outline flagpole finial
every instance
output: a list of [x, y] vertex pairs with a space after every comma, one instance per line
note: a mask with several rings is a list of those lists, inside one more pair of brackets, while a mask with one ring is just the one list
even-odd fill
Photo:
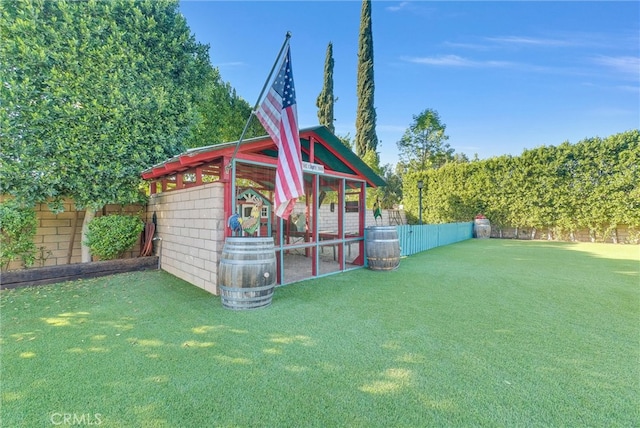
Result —
[[289, 31], [287, 31], [286, 36], [287, 40], [288, 39], [292, 37], [292, 33]]

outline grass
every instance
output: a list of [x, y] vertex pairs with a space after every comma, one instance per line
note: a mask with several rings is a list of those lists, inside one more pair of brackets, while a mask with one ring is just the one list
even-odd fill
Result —
[[640, 248], [636, 246], [485, 240], [470, 240], [405, 258], [396, 272], [360, 270], [277, 288], [271, 308], [241, 312], [223, 309], [218, 298], [163, 272], [143, 272], [34, 288], [4, 291], [0, 294], [1, 348], [1, 425], [8, 427], [54, 426], [66, 421], [104, 426], [171, 427], [185, 426], [261, 427], [586, 426], [640, 426]]

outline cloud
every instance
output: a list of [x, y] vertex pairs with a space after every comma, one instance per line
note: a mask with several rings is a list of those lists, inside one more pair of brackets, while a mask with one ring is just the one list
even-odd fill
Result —
[[419, 2], [420, 4], [414, 1], [413, 2], [407, 1], [401, 1], [394, 5], [389, 6], [385, 7], [385, 11], [392, 13], [403, 13], [403, 12], [425, 17], [432, 17], [436, 10], [435, 8], [428, 6], [424, 6], [429, 2]]
[[439, 66], [455, 67], [474, 68], [500, 68], [511, 67], [515, 64], [505, 61], [494, 61], [496, 60], [479, 61], [473, 60], [456, 55], [443, 55], [435, 57], [403, 57], [401, 60], [412, 63]]
[[635, 80], [637, 80], [640, 73], [640, 58], [631, 56], [621, 56], [617, 57], [605, 56], [601, 56], [593, 58], [593, 62], [599, 65], [607, 67], [624, 74], [629, 74]]
[[640, 86], [622, 85], [620, 86], [616, 86], [615, 89], [626, 92], [635, 93], [640, 94]]
[[476, 43], [466, 43], [452, 42], [446, 41], [441, 44], [447, 48], [462, 49], [481, 51], [486, 51], [494, 48], [490, 46]]
[[[522, 35], [510, 35], [487, 37], [482, 37], [473, 42], [454, 42], [448, 41], [443, 43], [446, 47], [478, 50], [491, 50], [509, 48], [581, 48], [608, 48], [626, 46], [632, 47], [635, 46], [628, 41], [630, 37], [625, 35], [619, 36], [595, 33], [591, 33], [569, 32], [570, 33], [562, 33], [549, 37], [541, 37]], [[637, 34], [634, 39], [637, 46]]]
[[386, 10], [392, 12], [396, 12], [406, 9], [410, 6], [410, 3], [407, 1], [402, 1], [404, 2], [400, 2], [397, 6], [390, 6], [386, 7]]
[[539, 65], [529, 63], [498, 60], [476, 60], [463, 57], [456, 55], [440, 55], [442, 56], [422, 57], [401, 57], [401, 61], [429, 66], [440, 67], [476, 69], [506, 69], [529, 73], [545, 73], [569, 75], [576, 75], [578, 76], [588, 74], [585, 70], [563, 67], [559, 67]]
[[567, 40], [537, 38], [533, 37], [513, 36], [503, 36], [499, 37], [487, 37], [483, 38], [478, 42], [457, 42], [445, 41], [442, 45], [449, 48], [473, 50], [478, 51], [485, 51], [502, 49], [506, 48], [523, 47], [551, 47], [549, 48], [575, 46], [574, 42]]
[[510, 45], [527, 46], [554, 47], [564, 47], [575, 46], [575, 42], [567, 39], [557, 39], [541, 38], [517, 36], [504, 36], [500, 37], [491, 37], [484, 39], [494, 43]]

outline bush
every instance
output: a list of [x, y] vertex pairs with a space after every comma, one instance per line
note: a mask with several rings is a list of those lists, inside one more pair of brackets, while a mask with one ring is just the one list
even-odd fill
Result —
[[136, 242], [144, 226], [142, 221], [136, 217], [124, 215], [110, 215], [94, 218], [89, 224], [85, 244], [91, 249], [91, 254], [98, 257], [102, 260], [109, 260], [117, 258], [125, 251], [132, 247]]
[[34, 238], [37, 228], [37, 223], [36, 214], [32, 207], [27, 208], [20, 205], [13, 200], [0, 203], [0, 266], [3, 270], [7, 269], [11, 261], [21, 258], [26, 268], [34, 264], [35, 259], [36, 247], [34, 242]]

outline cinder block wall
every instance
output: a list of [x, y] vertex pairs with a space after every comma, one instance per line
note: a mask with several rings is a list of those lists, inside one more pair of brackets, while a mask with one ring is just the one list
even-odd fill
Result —
[[[624, 244], [639, 244], [637, 232], [632, 230], [626, 225], [620, 225], [607, 236], [602, 236], [602, 234], [592, 234], [588, 229], [582, 229], [575, 232], [572, 239], [576, 242], [592, 242], [595, 238], [595, 242], [615, 243]], [[571, 236], [565, 232], [559, 237], [554, 230], [544, 229], [537, 229], [533, 238], [532, 237], [533, 230], [530, 228], [518, 228], [517, 239], [521, 239], [528, 240], [532, 239], [539, 240], [548, 240], [550, 239], [560, 241], [571, 241]], [[516, 229], [512, 227], [497, 228], [494, 224], [491, 231], [491, 237], [495, 238], [512, 239], [516, 238]]]
[[222, 183], [212, 183], [206, 185], [152, 195], [149, 202], [147, 214], [149, 222], [155, 211], [157, 218], [157, 236], [161, 238], [160, 246], [156, 245], [156, 254], [160, 253], [161, 269], [170, 273], [213, 294], [218, 294], [217, 281], [218, 259], [224, 245], [224, 192]]
[[[404, 210], [381, 209], [381, 213], [382, 217], [375, 221], [372, 209], [367, 209], [365, 213], [365, 227], [378, 226], [385, 226], [401, 224], [406, 224], [406, 216]], [[320, 205], [319, 222], [318, 226], [320, 231], [337, 231], [338, 224], [337, 217], [337, 213], [331, 213], [329, 204]], [[347, 212], [345, 215], [345, 231], [350, 232], [354, 232], [358, 230], [359, 222], [359, 212]], [[297, 202], [293, 213], [305, 213], [306, 207], [305, 202]]]
[[[64, 200], [63, 205], [64, 211], [57, 214], [50, 211], [46, 203], [36, 204], [34, 208], [37, 220], [37, 228], [34, 240], [37, 249], [34, 267], [62, 265], [70, 263], [81, 263], [82, 224], [84, 219], [84, 210], [76, 211], [75, 206], [72, 200]], [[107, 205], [103, 211], [97, 212], [96, 217], [105, 214], [122, 214], [133, 215], [144, 214], [144, 207], [140, 205]], [[140, 250], [140, 240], [134, 246], [123, 254], [122, 258], [138, 257]], [[9, 264], [8, 270], [17, 270], [23, 268], [22, 261], [18, 259]]]

